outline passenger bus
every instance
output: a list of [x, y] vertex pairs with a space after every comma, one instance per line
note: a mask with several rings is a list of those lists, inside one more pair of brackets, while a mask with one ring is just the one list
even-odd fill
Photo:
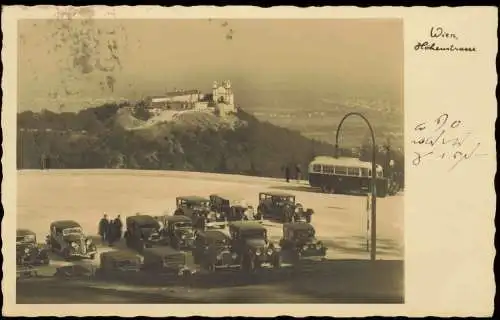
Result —
[[[326, 156], [318, 156], [309, 164], [308, 169], [309, 183], [311, 187], [320, 188], [323, 192], [330, 193], [371, 193], [372, 168], [372, 163], [363, 161], [356, 158], [346, 157], [341, 157], [337, 158]], [[388, 194], [389, 181], [384, 175], [383, 168], [377, 164], [376, 167], [376, 191], [378, 197], [384, 197]]]

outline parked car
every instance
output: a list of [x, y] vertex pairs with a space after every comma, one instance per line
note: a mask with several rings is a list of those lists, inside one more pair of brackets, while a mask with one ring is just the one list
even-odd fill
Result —
[[265, 264], [271, 265], [276, 268], [281, 267], [281, 256], [279, 247], [267, 239], [267, 229], [257, 222], [249, 221], [241, 221], [239, 222], [231, 222], [229, 225], [229, 230], [231, 238], [231, 244], [232, 252], [236, 254], [243, 269], [253, 272]]
[[134, 249], [140, 252], [145, 248], [149, 248], [155, 246], [163, 246], [168, 245], [168, 240], [160, 231], [160, 224], [151, 215], [137, 215], [135, 216], [130, 216], [126, 218], [126, 230], [124, 236], [127, 247]]
[[180, 215], [172, 216], [163, 216], [164, 230], [164, 234], [168, 239], [169, 243], [173, 248], [178, 249], [190, 249], [194, 247], [195, 234], [193, 229], [193, 225], [192, 220], [188, 216]]
[[141, 271], [141, 260], [139, 256], [131, 252], [125, 251], [108, 251], [100, 254], [100, 265], [98, 270], [98, 274], [102, 276], [127, 275], [131, 273], [135, 273]]
[[97, 252], [97, 248], [90, 238], [85, 235], [81, 226], [78, 222], [71, 220], [59, 220], [50, 224], [50, 235], [47, 236], [46, 241], [49, 248], [54, 252], [60, 255], [66, 259], [79, 258], [94, 259]]
[[220, 268], [226, 268], [239, 267], [238, 255], [234, 252], [231, 252], [231, 239], [224, 233], [218, 230], [206, 230], [208, 231], [198, 233], [195, 242], [195, 246], [193, 251], [194, 261], [205, 269], [212, 272]]
[[33, 231], [26, 229], [16, 229], [16, 261], [17, 265], [48, 265], [50, 262], [48, 251], [43, 245], [37, 243], [36, 235]]
[[254, 210], [253, 206], [249, 204], [246, 200], [236, 197], [225, 195], [217, 194], [213, 194], [209, 196], [210, 201], [211, 209], [221, 216], [219, 219], [229, 221], [256, 220], [256, 213]]
[[144, 249], [143, 254], [144, 259], [143, 262], [143, 268], [145, 271], [152, 272], [159, 274], [183, 276], [190, 276], [197, 272], [197, 271], [190, 253], [182, 252], [170, 247], [154, 247]]
[[93, 267], [91, 266], [86, 266], [77, 264], [75, 265], [70, 265], [58, 267], [53, 275], [55, 277], [67, 279], [89, 279], [93, 277], [94, 276]]
[[315, 234], [315, 230], [313, 226], [307, 223], [301, 222], [297, 222], [293, 223], [287, 223], [283, 224], [283, 237], [280, 241], [280, 245], [282, 252], [290, 254], [294, 261], [305, 260], [322, 260], [326, 257], [327, 247], [322, 242], [316, 239]]
[[176, 209], [173, 215], [183, 215], [191, 218], [193, 223], [193, 227], [200, 230], [204, 230], [207, 228], [211, 228], [216, 227], [225, 228], [227, 222], [223, 221], [217, 220], [217, 214], [210, 210], [210, 200], [206, 198], [198, 196], [182, 196], [176, 198]]
[[296, 199], [294, 195], [286, 193], [276, 192], [261, 192], [259, 195], [259, 205], [257, 211], [258, 218], [269, 218], [278, 220], [282, 222], [287, 222], [304, 221], [310, 224], [313, 212], [315, 211], [309, 208], [305, 210], [303, 206], [299, 203], [296, 203]]

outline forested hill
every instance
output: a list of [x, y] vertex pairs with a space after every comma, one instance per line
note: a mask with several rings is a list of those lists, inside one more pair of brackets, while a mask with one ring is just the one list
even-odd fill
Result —
[[43, 154], [50, 158], [50, 168], [112, 168], [185, 170], [205, 172], [233, 173], [262, 176], [279, 177], [283, 176], [282, 166], [300, 164], [304, 173], [310, 160], [317, 155], [334, 155], [334, 149], [331, 145], [304, 137], [300, 133], [259, 121], [253, 116], [241, 110], [232, 118], [223, 120], [211, 114], [197, 113], [187, 114], [172, 121], [159, 121], [151, 124], [151, 115], [145, 113], [143, 108], [136, 107], [127, 112], [118, 104], [107, 104], [102, 106], [83, 110], [77, 113], [55, 113], [45, 110], [40, 113], [28, 111], [18, 114], [18, 141], [17, 164], [19, 169], [29, 169], [40, 168]]

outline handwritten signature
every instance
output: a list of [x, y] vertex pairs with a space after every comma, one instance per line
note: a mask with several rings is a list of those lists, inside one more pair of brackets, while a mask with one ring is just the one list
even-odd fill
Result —
[[456, 46], [454, 43], [442, 45], [437, 44], [436, 41], [443, 40], [447, 40], [456, 41], [460, 38], [454, 33], [446, 31], [443, 27], [439, 26], [437, 27], [431, 27], [429, 34], [431, 40], [427, 41], [418, 41], [414, 48], [415, 51], [432, 51], [463, 52], [476, 52], [477, 48], [473, 46]]
[[469, 131], [463, 132], [463, 120], [456, 120], [450, 121], [448, 113], [443, 113], [433, 121], [420, 123], [415, 126], [414, 130], [416, 137], [410, 141], [413, 144], [427, 148], [423, 151], [414, 152], [415, 155], [412, 161], [413, 166], [418, 167], [426, 160], [436, 159], [439, 160], [450, 160], [454, 163], [449, 170], [453, 170], [459, 163], [479, 156], [486, 156], [477, 152], [481, 145], [481, 142], [469, 143], [472, 132]]

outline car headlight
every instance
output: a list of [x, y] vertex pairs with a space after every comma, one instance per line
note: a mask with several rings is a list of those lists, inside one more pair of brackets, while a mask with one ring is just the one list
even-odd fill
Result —
[[184, 239], [182, 240], [186, 239], [186, 235], [184, 234], [182, 234], [181, 237], [181, 239]]
[[30, 249], [29, 251], [29, 248], [25, 248], [24, 251], [26, 254], [29, 253]]
[[303, 250], [307, 250], [308, 248], [307, 244], [306, 246], [305, 244], [302, 248]]
[[274, 254], [273, 253], [273, 249], [271, 248], [270, 248], [267, 250], [267, 254], [270, 255]]
[[261, 253], [258, 249], [255, 253], [257, 256], [261, 255]]
[[91, 239], [87, 239], [86, 241], [86, 245], [89, 246], [90, 246], [92, 242]]
[[232, 259], [236, 259], [237, 258], [237, 254], [236, 253], [232, 253], [232, 256], [231, 254]]
[[74, 242], [73, 243], [72, 241], [71, 246], [76, 249], [77, 247], [78, 249], [78, 244]]

